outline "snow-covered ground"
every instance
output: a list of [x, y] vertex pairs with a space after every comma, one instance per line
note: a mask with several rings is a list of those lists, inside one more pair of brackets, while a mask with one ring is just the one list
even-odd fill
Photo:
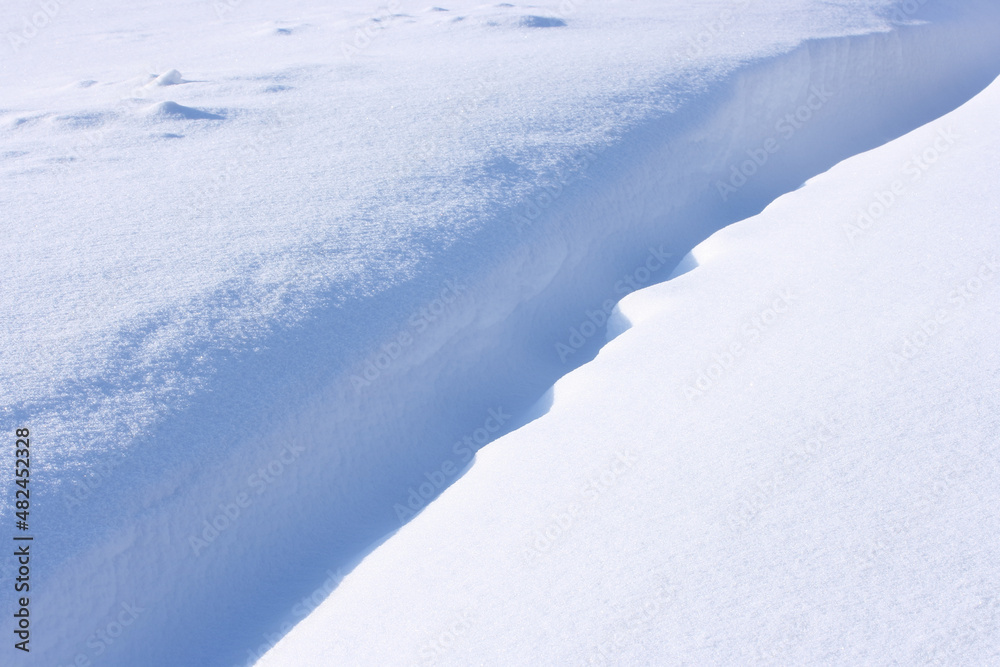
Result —
[[[948, 661], [984, 665], [997, 654], [991, 473], [996, 467], [997, 292], [991, 290], [997, 243], [997, 87], [943, 119], [1000, 74], [1000, 7], [984, 0], [648, 2], [426, 5], [229, 0], [221, 2], [6, 3], [0, 101], [2, 275], [0, 349], [3, 433], [32, 429], [33, 631], [31, 657], [3, 647], [8, 664], [250, 665], [301, 621], [260, 664], [621, 664]], [[0, 467], [0, 527], [14, 532], [13, 458]], [[686, 253], [717, 230], [747, 217], [819, 173], [809, 184]], [[13, 588], [3, 584], [0, 611], [14, 610]], [[0, 559], [0, 582], [10, 582], [17, 565]]]
[[693, 250], [697, 269], [626, 297], [615, 311], [611, 330], [619, 334], [589, 363], [556, 382], [547, 414], [481, 450], [471, 471], [350, 573], [329, 599], [258, 665], [429, 664], [920, 664], [987, 665], [1000, 661], [1000, 493], [996, 481], [1000, 468], [1000, 202], [995, 191], [1000, 174], [1000, 80], [963, 108], [874, 151], [849, 159], [773, 203], [762, 214], [719, 232]]

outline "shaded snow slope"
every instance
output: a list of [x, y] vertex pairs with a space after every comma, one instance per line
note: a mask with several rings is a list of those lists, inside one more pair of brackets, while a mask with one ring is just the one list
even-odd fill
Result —
[[885, 146], [847, 160], [770, 205], [763, 213], [719, 232], [693, 250], [697, 269], [624, 298], [615, 313], [625, 329], [590, 362], [556, 382], [548, 414], [482, 449], [472, 470], [351, 572], [325, 602], [258, 663], [259, 667], [390, 664], [394, 665], [995, 664], [1000, 657], [1000, 558], [997, 475], [1000, 470], [1000, 199], [995, 188], [1000, 172], [1000, 79], [966, 106]]
[[[911, 15], [889, 3], [787, 1], [778, 6], [744, 6], [720, 24], [725, 4], [577, 3], [569, 13], [550, 8], [456, 5], [441, 11], [255, 3], [211, 7], [207, 3], [145, 4], [141, 10], [70, 5], [4, 62], [0, 112], [3, 230], [2, 423], [30, 426], [36, 437], [35, 528], [48, 545], [38, 567], [36, 656], [55, 662], [96, 655], [88, 640], [130, 603], [143, 609], [141, 619], [101, 654], [106, 664], [225, 664], [302, 614], [295, 604], [413, 514], [397, 508], [431, 475], [435, 494], [468, 464], [475, 448], [504, 431], [565, 371], [593, 356], [602, 341], [595, 324], [622, 294], [662, 278], [692, 245], [851, 154], [880, 144], [962, 103], [1000, 70], [996, 9], [986, 2], [936, 2]], [[9, 526], [12, 506], [4, 497], [0, 519]]]

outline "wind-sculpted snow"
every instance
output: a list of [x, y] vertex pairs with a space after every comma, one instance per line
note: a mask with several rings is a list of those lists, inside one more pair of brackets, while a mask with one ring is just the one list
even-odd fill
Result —
[[481, 451], [474, 469], [348, 575], [334, 593], [272, 649], [258, 665], [396, 664], [419, 665], [517, 664], [633, 665], [734, 664], [993, 664], [1000, 649], [996, 564], [1000, 557], [997, 416], [1000, 405], [1000, 212], [995, 184], [1000, 170], [1000, 78], [968, 104], [884, 146], [846, 160], [769, 205], [761, 214], [733, 225], [697, 245], [686, 273], [623, 298], [613, 314], [632, 325], [586, 364], [555, 383], [546, 414]]
[[[339, 575], [459, 477], [482, 446], [523, 422], [527, 411], [557, 378], [597, 353], [609, 313], [624, 294], [666, 278], [693, 245], [851, 154], [873, 148], [957, 106], [984, 87], [1000, 68], [996, 10], [983, 3], [845, 3], [843, 7], [791, 0], [778, 8], [737, 3], [737, 19], [722, 18], [723, 7], [573, 2], [551, 7], [323, 8], [306, 3], [208, 3], [86, 13], [67, 4], [45, 29], [11, 47], [0, 111], [4, 261], [2, 356], [3, 427], [29, 426], [36, 437], [36, 525], [48, 552], [37, 568], [35, 655], [59, 665], [83, 657], [119, 665], [231, 664], [306, 615], [301, 600], [336, 585]], [[98, 652], [88, 642], [125, 604], [143, 610], [121, 637]], [[129, 23], [138, 11], [162, 31], [155, 37]], [[81, 49], [96, 31], [116, 50]], [[9, 526], [12, 507], [6, 498], [0, 521]]]

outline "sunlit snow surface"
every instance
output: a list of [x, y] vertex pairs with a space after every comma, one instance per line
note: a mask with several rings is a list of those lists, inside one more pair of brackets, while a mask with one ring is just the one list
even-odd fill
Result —
[[763, 214], [722, 231], [695, 248], [698, 269], [625, 298], [616, 314], [632, 324], [593, 361], [557, 382], [549, 414], [482, 450], [472, 471], [356, 569], [320, 609], [288, 635], [260, 665], [391, 664], [995, 664], [1000, 654], [998, 471], [1000, 459], [1000, 209], [995, 191], [1000, 170], [999, 83], [963, 108], [871, 153], [852, 158], [772, 204]]
[[[3, 664], [226, 665], [250, 663], [311, 610], [373, 545], [388, 537], [263, 664], [484, 664], [946, 661], [987, 665], [996, 655], [995, 575], [997, 302], [987, 270], [997, 246], [997, 95], [992, 89], [950, 118], [934, 120], [973, 96], [1000, 72], [999, 13], [991, 2], [572, 2], [523, 5], [240, 2], [104, 3], [76, 1], [36, 21], [39, 5], [13, 1], [1, 9], [0, 152], [2, 231], [0, 370], [3, 433], [32, 429], [33, 634], [30, 658], [4, 647]], [[756, 217], [703, 242], [673, 280], [628, 297], [611, 320], [618, 339], [538, 401], [555, 380], [597, 353], [614, 303], [637, 288], [665, 280], [692, 246], [843, 160], [932, 121], [934, 125], [836, 167]], [[13, 533], [13, 457], [1, 467], [0, 526]], [[479, 446], [539, 415], [540, 419], [483, 449], [464, 478], [393, 536], [427, 501], [460, 476]], [[917, 179], [903, 165], [936, 143], [947, 148]], [[844, 230], [886, 190], [893, 200], [862, 229]], [[103, 639], [127, 606], [137, 617], [112, 642]], [[2, 611], [15, 608], [11, 586], [3, 585]], [[0, 579], [11, 581], [15, 562], [3, 558]], [[974, 296], [951, 298], [977, 279]]]

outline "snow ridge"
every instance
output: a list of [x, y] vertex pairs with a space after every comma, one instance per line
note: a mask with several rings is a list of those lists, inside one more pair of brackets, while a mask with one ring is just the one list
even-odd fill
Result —
[[[718, 229], [761, 210], [768, 202], [850, 155], [873, 148], [951, 110], [985, 87], [1000, 70], [1000, 48], [994, 37], [1000, 14], [984, 10], [965, 18], [898, 26], [890, 32], [808, 41], [786, 53], [745, 64], [671, 114], [651, 119], [611, 145], [582, 148], [573, 175], [539, 188], [514, 209], [498, 212], [485, 237], [458, 242], [452, 249], [456, 274], [421, 286], [425, 305], [387, 331], [367, 353], [304, 375], [293, 360], [306, 355], [322, 368], [331, 359], [330, 341], [349, 339], [355, 322], [370, 321], [392, 294], [347, 307], [315, 311], [294, 330], [275, 335], [250, 365], [232, 362], [215, 377], [215, 383], [261, 387], [260, 395], [245, 404], [210, 392], [159, 427], [153, 440], [168, 443], [219, 442], [218, 451], [195, 464], [181, 447], [148, 447], [97, 476], [135, 479], [95, 499], [106, 515], [78, 556], [60, 562], [39, 602], [55, 612], [35, 654], [53, 662], [70, 659], [92, 633], [81, 629], [80, 618], [107, 618], [125, 600], [143, 609], [142, 620], [104, 654], [104, 665], [243, 664], [266, 637], [301, 617], [295, 606], [337, 572], [344, 572], [458, 476], [479, 447], [512, 429], [557, 377], [594, 356], [604, 341], [603, 327], [616, 300], [637, 288], [666, 278], [689, 249]], [[166, 102], [154, 113], [210, 120], [221, 115]], [[221, 636], [217, 614], [240, 617]], [[71, 523], [72, 508], [49, 521]], [[481, 248], [501, 249], [485, 257]]]

